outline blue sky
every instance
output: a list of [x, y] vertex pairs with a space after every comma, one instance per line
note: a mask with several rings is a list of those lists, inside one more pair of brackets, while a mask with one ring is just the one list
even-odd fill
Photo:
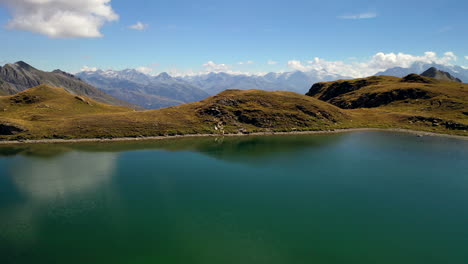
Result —
[[[429, 59], [425, 52], [435, 52], [437, 59], [447, 63], [468, 66], [468, 2], [459, 0], [455, 1], [375, 1], [300, 1], [296, 0], [282, 1], [245, 0], [229, 1], [209, 1], [161, 0], [157, 1], [123, 0], [83, 0], [84, 4], [70, 3], [76, 0], [48, 0], [41, 6], [33, 0], [1, 0], [0, 16], [2, 45], [0, 61], [4, 63], [22, 60], [44, 70], [62, 69], [71, 72], [77, 72], [84, 66], [106, 69], [138, 68], [145, 71], [181, 73], [217, 70], [249, 73], [325, 67], [329, 70], [363, 64], [362, 74], [371, 73], [370, 67], [400, 66], [412, 61]], [[74, 12], [78, 15], [60, 22], [42, 20], [55, 16], [54, 12]], [[88, 27], [92, 29], [93, 23], [97, 24], [94, 33], [90, 31], [83, 33], [82, 29]], [[383, 61], [374, 62], [377, 53], [384, 53]], [[141, 21], [140, 30], [128, 28]], [[97, 17], [102, 20], [85, 21]], [[49, 32], [61, 31], [56, 36]], [[444, 59], [446, 52], [452, 52]], [[24, 22], [24, 17], [32, 20]]]

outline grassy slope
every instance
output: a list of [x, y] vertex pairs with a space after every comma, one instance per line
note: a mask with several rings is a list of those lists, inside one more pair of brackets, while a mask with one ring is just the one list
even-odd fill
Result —
[[[346, 109], [356, 120], [361, 126], [384, 127], [395, 127], [463, 135], [468, 135], [465, 129], [447, 129], [442, 124], [446, 122], [456, 123], [468, 127], [468, 84], [446, 81], [440, 81], [425, 77], [416, 82], [389, 76], [376, 76], [367, 78], [344, 81], [328, 82], [315, 85], [308, 94], [326, 101], [330, 103]], [[343, 86], [350, 87], [348, 92], [340, 94], [333, 92], [334, 87], [338, 92]]]
[[[216, 96], [208, 98], [202, 101], [158, 110], [103, 115], [85, 116], [80, 116], [72, 119], [63, 133], [70, 136], [82, 135], [86, 137], [101, 136], [111, 136], [115, 137], [128, 136], [145, 136], [206, 133], [230, 133], [264, 131], [277, 131], [306, 130], [332, 127], [340, 120], [345, 120], [345, 114], [338, 108], [315, 99], [288, 92], [268, 92], [256, 90], [240, 91], [226, 91]], [[323, 116], [313, 116], [298, 109], [296, 105], [302, 105], [307, 109], [317, 112], [321, 111], [333, 121]]]
[[[33, 88], [16, 95], [0, 97], [0, 124], [15, 125], [27, 131], [12, 135], [0, 136], [0, 139], [12, 139], [25, 138], [30, 139], [55, 138], [135, 137], [183, 134], [242, 133], [269, 131], [291, 131], [322, 130], [361, 127], [392, 128], [402, 128], [460, 135], [468, 135], [465, 129], [454, 129], [444, 125], [447, 120], [468, 125], [467, 114], [467, 85], [448, 82], [412, 83], [402, 83], [400, 78], [390, 77], [382, 77], [378, 80], [372, 84], [364, 86], [357, 90], [339, 96], [340, 100], [352, 101], [370, 94], [383, 94], [397, 90], [418, 88], [431, 96], [420, 99], [410, 99], [398, 100], [376, 107], [368, 108], [342, 109], [313, 97], [290, 92], [272, 92], [256, 90], [228, 90], [202, 101], [156, 110], [136, 111], [123, 107], [106, 105], [84, 97], [79, 98], [61, 89], [44, 85]], [[328, 100], [337, 100], [336, 96]]]
[[15, 96], [30, 98], [41, 98], [37, 102], [27, 103], [22, 102], [14, 103], [16, 97], [10, 96], [0, 98], [0, 109], [8, 109], [0, 114], [0, 121], [18, 125], [28, 130], [13, 136], [3, 136], [3, 138], [80, 138], [103, 137], [147, 136], [205, 133], [231, 133], [265, 131], [277, 131], [333, 129], [347, 120], [348, 115], [338, 108], [313, 98], [290, 92], [270, 92], [255, 90], [244, 91], [232, 90], [223, 92], [216, 96], [208, 98], [202, 101], [158, 110], [142, 111], [133, 111], [126, 108], [104, 105], [84, 97], [91, 105], [87, 104], [61, 89], [43, 85], [26, 91]]
[[61, 88], [56, 88], [45, 85], [41, 85], [13, 95], [0, 97], [0, 124], [4, 123], [17, 125], [29, 131], [29, 137], [39, 138], [50, 136], [52, 131], [66, 123], [72, 118], [78, 116], [87, 116], [100, 113], [106, 113], [129, 112], [134, 110], [125, 107], [109, 105], [101, 103], [89, 98], [74, 95]]

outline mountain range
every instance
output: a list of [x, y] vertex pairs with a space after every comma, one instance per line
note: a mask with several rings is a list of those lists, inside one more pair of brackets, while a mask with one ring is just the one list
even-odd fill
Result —
[[[132, 69], [118, 71], [110, 70], [84, 71], [76, 74], [77, 76], [104, 91], [118, 98], [149, 109], [155, 109], [184, 103], [197, 101], [230, 89], [246, 90], [253, 89], [272, 91], [280, 90], [301, 93], [306, 93], [311, 84], [319, 82], [333, 81], [343, 79], [352, 79], [351, 77], [313, 70], [307, 72], [297, 71], [278, 73], [270, 73], [263, 75], [256, 75], [234, 74], [223, 72], [213, 72], [196, 75], [174, 77], [164, 72], [156, 76], [145, 74]], [[447, 73], [464, 82], [468, 82], [468, 69], [458, 66], [452, 66], [422, 63], [417, 62], [407, 68], [395, 67], [376, 74], [377, 76], [384, 75], [402, 77], [412, 73], [420, 74], [430, 68], [435, 67]]]
[[7, 64], [0, 68], [0, 94], [7, 95], [12, 95], [30, 88], [43, 84], [64, 88], [64, 89], [73, 94], [89, 97], [99, 102], [115, 105], [126, 106], [132, 108], [138, 108], [138, 107], [116, 98], [94, 87], [71, 74], [58, 70], [50, 72], [41, 71], [22, 61], [20, 61], [13, 64]]
[[137, 111], [124, 107], [102, 104], [85, 96], [77, 96], [61, 88], [42, 85], [8, 96], [0, 96], [0, 140], [95, 138], [96, 139], [122, 137], [142, 138], [152, 136], [191, 135], [210, 134], [214, 135], [283, 132], [289, 132], [361, 128], [407, 129], [468, 136], [468, 85], [454, 81], [440, 80], [415, 74], [410, 74], [402, 78], [389, 76], [374, 76], [366, 78], [315, 83], [306, 95], [285, 91], [241, 90], [227, 90], [200, 101], [155, 110]]
[[468, 83], [468, 69], [455, 65], [445, 65], [433, 63], [429, 63], [415, 62], [411, 66], [406, 68], [398, 67], [394, 67], [378, 73], [374, 75], [376, 76], [385, 75], [389, 76], [402, 77], [412, 73], [420, 74], [427, 70], [431, 68], [436, 68], [441, 71], [445, 71], [446, 72], [465, 83]]
[[147, 109], [156, 109], [196, 101], [206, 98], [210, 95], [198, 87], [183, 80], [171, 77], [166, 73], [162, 73], [156, 76], [151, 76], [132, 69], [117, 71], [110, 70], [104, 71], [100, 70], [96, 71], [85, 71], [75, 74], [80, 78], [102, 90], [109, 94], [118, 98], [143, 107]]
[[[311, 84], [319, 82], [333, 81], [341, 79], [353, 79], [349, 77], [314, 70], [306, 72], [298, 71], [279, 73], [270, 73], [263, 75], [232, 74], [223, 72], [214, 72], [190, 76], [173, 77], [164, 72], [156, 76], [148, 75], [133, 69], [117, 71], [111, 70], [82, 71], [74, 75], [58, 70], [47, 72], [39, 70], [21, 61], [13, 64], [8, 64], [0, 68], [0, 95], [10, 95], [41, 84], [45, 84], [63, 88], [77, 95], [85, 95], [100, 102], [116, 105], [127, 106], [133, 108], [157, 109], [201, 100], [225, 90], [234, 89], [243, 90], [254, 89], [272, 91], [280, 90], [306, 93]], [[402, 77], [412, 73], [420, 73], [435, 67], [439, 69], [423, 73], [424, 76], [432, 77], [443, 80], [451, 80], [443, 77], [448, 75], [455, 76], [451, 79], [468, 82], [468, 69], [458, 66], [451, 66], [436, 64], [428, 64], [418, 62], [407, 68], [395, 67], [376, 74], [377, 76], [384, 75]]]
[[254, 89], [273, 91], [277, 90], [290, 91], [301, 93], [305, 93], [309, 87], [311, 83], [322, 81], [328, 81], [349, 78], [341, 75], [329, 74], [318, 71], [310, 71], [306, 72], [298, 71], [292, 71], [294, 72], [276, 73], [271, 72], [265, 75], [257, 75], [231, 74], [222, 72], [216, 73], [213, 72], [206, 74], [192, 76], [178, 77], [180, 79], [195, 85], [206, 91], [211, 95], [214, 95], [228, 89], [237, 89], [241, 90]]
[[320, 81], [328, 81], [349, 78], [344, 76], [329, 74], [317, 71], [304, 72], [298, 71], [282, 73], [269, 73], [262, 76], [238, 74], [231, 74], [223, 72], [214, 72], [192, 76], [174, 77], [164, 72], [156, 76], [148, 75], [137, 71], [133, 69], [128, 69], [120, 71], [111, 70], [83, 71], [75, 75], [111, 95], [134, 104], [150, 109], [154, 109], [196, 101], [203, 99], [229, 89], [236, 89], [243, 90], [254, 89], [272, 91], [279, 90], [303, 93], [307, 91], [311, 84]]

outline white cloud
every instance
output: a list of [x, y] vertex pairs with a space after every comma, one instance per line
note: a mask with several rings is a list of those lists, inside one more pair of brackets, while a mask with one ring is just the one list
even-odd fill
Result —
[[166, 72], [170, 75], [175, 77], [186, 76], [194, 76], [208, 74], [212, 72], [218, 73], [221, 72], [233, 75], [239, 75], [258, 76], [262, 76], [266, 74], [266, 72], [246, 72], [230, 70], [230, 69], [219, 71], [215, 71], [211, 69], [213, 68], [208, 67], [204, 67], [206, 68], [200, 71], [199, 71], [191, 69], [185, 70], [180, 69], [176, 68], [172, 68], [164, 71]]
[[[393, 67], [401, 67], [406, 68], [410, 67], [415, 63], [433, 63], [446, 65], [450, 65], [457, 60], [457, 56], [452, 52], [446, 52], [440, 55], [434, 52], [428, 51], [419, 56], [402, 53], [387, 53], [381, 52], [377, 53], [368, 59], [363, 61], [356, 58], [348, 58], [347, 62], [338, 60], [332, 61], [317, 57], [310, 60], [303, 61], [297, 60], [291, 60], [287, 62], [287, 67], [291, 70], [297, 70], [306, 72], [311, 71], [316, 71], [320, 74], [326, 75], [332, 74], [356, 78], [370, 76]], [[174, 76], [189, 76], [206, 74], [212, 72], [223, 72], [235, 75], [262, 75], [262, 72], [248, 72], [239, 70], [238, 64], [219, 64], [209, 60], [207, 63], [203, 64], [201, 68], [191, 69], [182, 69], [172, 68], [163, 70]], [[134, 68], [143, 73], [151, 75], [158, 75], [154, 68], [159, 65], [155, 64]], [[98, 68], [85, 66], [80, 71], [94, 71]], [[278, 62], [270, 60], [267, 64], [275, 66]], [[467, 56], [463, 57], [468, 60]], [[247, 64], [248, 61], [242, 63]]]
[[422, 56], [415, 56], [410, 54], [400, 53], [386, 53], [380, 52], [376, 54], [370, 59], [364, 62], [356, 62], [346, 63], [342, 61], [329, 61], [317, 57], [312, 60], [304, 62], [293, 60], [288, 61], [288, 67], [293, 70], [306, 71], [314, 70], [330, 74], [337, 74], [350, 77], [363, 77], [373, 75], [378, 72], [394, 67], [402, 67], [406, 68], [411, 66], [414, 62], [433, 63], [448, 65], [457, 60], [457, 56], [452, 52], [445, 52], [441, 58], [434, 52], [428, 51]]
[[80, 69], [80, 72], [94, 72], [100, 70], [96, 67], [92, 67], [84, 66]]
[[0, 3], [5, 4], [12, 14], [12, 18], [7, 22], [7, 28], [34, 32], [54, 38], [65, 38], [84, 37], [88, 38], [97, 37], [102, 37], [100, 29], [106, 22], [118, 20], [119, 16], [114, 12], [110, 4], [111, 0], [0, 0]]
[[378, 16], [377, 13], [373, 12], [366, 12], [368, 13], [363, 13], [347, 15], [339, 16], [340, 19], [367, 19], [376, 18]]
[[143, 24], [142, 22], [138, 21], [137, 23], [128, 27], [128, 28], [140, 31], [142, 31], [148, 28], [149, 25], [147, 24]]
[[153, 73], [154, 69], [150, 67], [143, 66], [139, 67], [138, 67], [134, 69], [142, 73], [149, 75], [152, 73]]
[[243, 62], [238, 62], [239, 65], [251, 65], [255, 64], [255, 62], [250, 60], [249, 61]]
[[465, 59], [468, 60], [468, 56], [464, 56]]
[[227, 71], [231, 68], [228, 65], [224, 64], [216, 64], [216, 63], [212, 61], [208, 61], [208, 62], [202, 65], [205, 69], [206, 71], [213, 72], [218, 72]]
[[279, 63], [277, 61], [269, 60], [267, 62], [268, 65], [275, 65]]

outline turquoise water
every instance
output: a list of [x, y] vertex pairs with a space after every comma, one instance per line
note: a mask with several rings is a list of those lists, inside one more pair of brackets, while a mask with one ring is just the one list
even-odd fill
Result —
[[333, 135], [177, 139], [153, 142], [53, 145], [37, 145], [0, 148], [0, 263], [218, 263], [326, 263], [393, 264], [468, 263], [468, 141], [436, 137], [417, 137], [413, 135], [381, 132], [358, 132]]

